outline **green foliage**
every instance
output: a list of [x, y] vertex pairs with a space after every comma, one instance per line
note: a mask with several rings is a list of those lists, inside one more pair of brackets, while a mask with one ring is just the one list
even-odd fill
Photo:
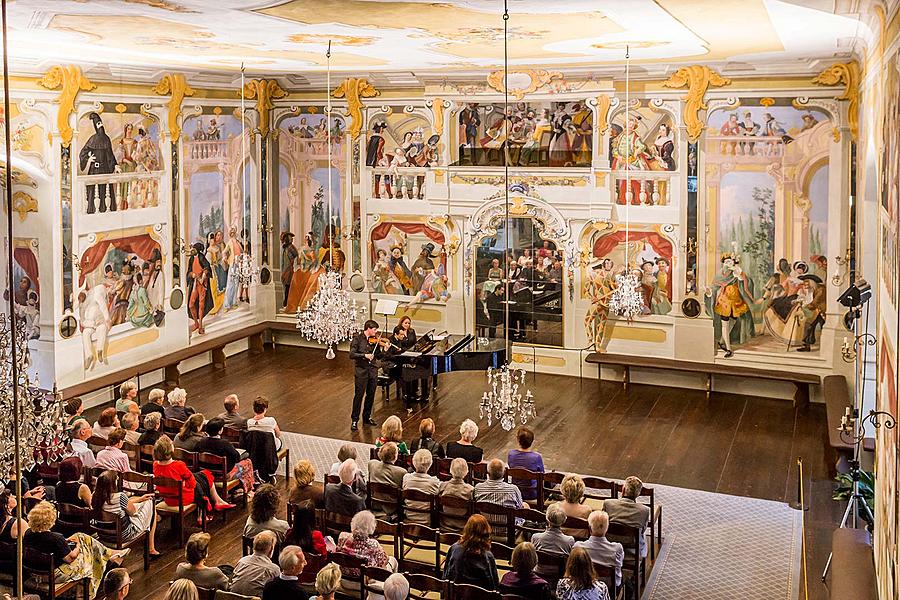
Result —
[[775, 207], [774, 190], [769, 188], [754, 187], [751, 193], [752, 200], [756, 205], [756, 215], [750, 214], [749, 219], [741, 218], [734, 222], [722, 233], [719, 252], [730, 252], [736, 243], [741, 258], [742, 267], [752, 281], [754, 295], [759, 295], [771, 273], [774, 263], [775, 231]]
[[[861, 470], [858, 489], [870, 510], [874, 513], [875, 505], [875, 476], [873, 472]], [[848, 473], [840, 473], [834, 478], [839, 484], [833, 493], [833, 500], [849, 500], [852, 494], [853, 486], [852, 476]], [[858, 512], [859, 517], [867, 522], [870, 528], [875, 524], [870, 520], [867, 512], [860, 506]]]
[[219, 230], [224, 230], [224, 218], [222, 206], [215, 205], [210, 208], [209, 214], [200, 213], [198, 233], [201, 241], [205, 243], [209, 233]]

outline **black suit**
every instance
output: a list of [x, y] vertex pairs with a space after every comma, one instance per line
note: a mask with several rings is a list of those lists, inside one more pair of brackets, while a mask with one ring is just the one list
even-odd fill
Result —
[[348, 485], [340, 484], [327, 484], [325, 488], [324, 495], [325, 510], [352, 517], [357, 513], [366, 509], [365, 500], [364, 498], [355, 494]]
[[279, 576], [268, 582], [264, 587], [261, 596], [262, 600], [295, 600], [298, 598], [304, 598], [309, 595], [296, 579], [286, 580]]
[[360, 333], [350, 342], [349, 357], [354, 362], [355, 390], [351, 418], [354, 422], [359, 420], [362, 401], [365, 394], [365, 404], [362, 411], [363, 420], [370, 420], [377, 384], [378, 366], [364, 356], [374, 352], [374, 345], [368, 343], [368, 339], [365, 333]]

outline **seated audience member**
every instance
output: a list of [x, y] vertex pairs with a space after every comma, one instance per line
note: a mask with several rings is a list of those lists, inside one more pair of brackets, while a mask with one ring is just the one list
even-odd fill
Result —
[[130, 380], [122, 383], [119, 390], [119, 397], [116, 401], [115, 408], [116, 412], [129, 412], [128, 402], [134, 401], [138, 396], [138, 389], [136, 383]]
[[[208, 453], [225, 458], [227, 475], [228, 480], [240, 481], [245, 494], [252, 495], [254, 480], [253, 464], [249, 458], [243, 458], [229, 441], [223, 440], [220, 436], [224, 426], [224, 422], [221, 418], [217, 417], [208, 421], [204, 427], [206, 435], [198, 440], [193, 451], [200, 453]], [[193, 415], [189, 422], [197, 415]]]
[[557, 600], [610, 600], [608, 588], [605, 583], [596, 578], [591, 558], [587, 551], [583, 548], [575, 547], [569, 556], [566, 566], [564, 577], [558, 581], [556, 592]]
[[[563, 479], [560, 485], [560, 490], [563, 500], [558, 503], [568, 517], [572, 517], [586, 520], [592, 511], [590, 506], [583, 504], [584, 499], [585, 485], [583, 480], [578, 474], [568, 474]], [[587, 538], [590, 534], [590, 530], [566, 528], [561, 529], [565, 534], [573, 536], [577, 538]]]
[[[545, 470], [541, 454], [530, 449], [534, 439], [534, 433], [526, 427], [521, 427], [517, 432], [517, 438], [518, 448], [508, 452], [507, 463], [510, 468], [522, 468], [541, 473]], [[533, 480], [514, 479], [512, 483], [521, 489], [523, 500], [536, 500], [538, 496], [537, 481]]]
[[267, 583], [263, 589], [261, 600], [295, 600], [306, 597], [304, 589], [299, 582], [299, 577], [306, 565], [306, 560], [302, 549], [296, 546], [286, 546], [279, 555], [279, 563], [281, 570], [281, 574]]
[[266, 415], [269, 405], [269, 401], [264, 396], [257, 396], [253, 403], [254, 416], [247, 420], [246, 427], [248, 431], [263, 431], [274, 435], [276, 451], [280, 451], [282, 447], [283, 443], [281, 432], [275, 419]]
[[57, 504], [64, 503], [86, 508], [90, 507], [92, 495], [89, 487], [81, 481], [82, 475], [82, 464], [80, 459], [74, 456], [63, 459], [58, 466], [58, 481], [55, 487], [55, 499]]
[[289, 494], [289, 502], [294, 505], [306, 505], [315, 508], [324, 508], [324, 484], [315, 480], [316, 475], [314, 467], [309, 460], [303, 459], [296, 463], [293, 471], [294, 477], [294, 482]]
[[[568, 556], [575, 542], [574, 537], [564, 534], [560, 528], [565, 521], [567, 516], [558, 502], [548, 506], [546, 513], [547, 528], [544, 532], [533, 534], [531, 541], [537, 551]], [[555, 573], [539, 564], [535, 572], [544, 577], [556, 577]]]
[[102, 589], [102, 600], [124, 600], [128, 595], [130, 586], [132, 582], [127, 569], [119, 567], [109, 570], [104, 578]]
[[329, 563], [318, 572], [315, 583], [315, 588], [318, 595], [311, 598], [310, 600], [334, 600], [336, 591], [341, 587], [341, 571], [337, 564], [333, 563]]
[[93, 434], [104, 439], [108, 438], [109, 433], [120, 426], [119, 420], [117, 416], [115, 408], [110, 407], [103, 410], [92, 428], [93, 430]]
[[91, 502], [94, 518], [103, 521], [112, 520], [109, 518], [120, 519], [123, 542], [129, 542], [145, 532], [149, 532], [149, 548], [151, 556], [160, 556], [155, 546], [156, 517], [155, 510], [155, 495], [151, 493], [130, 497], [123, 492], [117, 491], [118, 479], [116, 472], [107, 469], [97, 479]]
[[483, 450], [473, 444], [478, 434], [478, 426], [470, 419], [465, 419], [460, 426], [460, 440], [448, 443], [446, 449], [446, 458], [455, 458], [459, 457], [464, 459], [468, 462], [475, 463], [481, 462], [483, 457]]
[[204, 417], [201, 413], [194, 413], [183, 424], [180, 431], [175, 437], [173, 441], [176, 448], [190, 452], [195, 452], [197, 446], [204, 436], [202, 429]]
[[75, 420], [72, 425], [71, 432], [72, 438], [70, 442], [71, 451], [72, 455], [77, 457], [81, 460], [83, 468], [92, 468], [95, 463], [95, 456], [86, 441], [93, 435], [93, 431], [87, 420], [81, 418]]
[[398, 452], [401, 456], [409, 454], [409, 450], [406, 444], [402, 439], [402, 421], [395, 415], [390, 415], [384, 422], [381, 428], [381, 436], [375, 440], [375, 447], [379, 448], [388, 442], [393, 442], [397, 444], [398, 448]]
[[512, 508], [520, 508], [524, 506], [519, 488], [503, 480], [505, 473], [505, 465], [500, 459], [492, 459], [487, 466], [487, 480], [474, 486], [473, 497], [475, 502], [486, 502]]
[[66, 414], [66, 422], [69, 427], [82, 416], [83, 408], [83, 400], [79, 397], [74, 397], [67, 400], [64, 410]]
[[199, 588], [228, 590], [229, 579], [222, 570], [217, 567], [211, 567], [204, 564], [207, 558], [210, 539], [210, 534], [203, 532], [191, 534], [185, 548], [186, 562], [179, 563], [175, 572], [175, 579], [187, 579], [191, 581]]
[[[340, 551], [366, 560], [366, 566], [392, 570], [396, 570], [396, 561], [392, 562], [385, 552], [378, 540], [372, 536], [376, 528], [376, 519], [372, 512], [363, 509], [351, 519], [350, 533], [342, 532], [337, 543]], [[343, 576], [350, 580], [359, 576], [358, 569], [342, 569]], [[358, 588], [344, 581], [344, 589], [353, 590]]]
[[[196, 475], [189, 470], [183, 461], [171, 459], [175, 448], [168, 436], [162, 435], [155, 445], [153, 453], [154, 458], [153, 469], [154, 476], [158, 478], [166, 478], [183, 481], [181, 501], [184, 505], [195, 503], [206, 511], [217, 510], [227, 510], [235, 506], [223, 501], [214, 485], [214, 480], [211, 473], [206, 470], [199, 471]], [[157, 481], [155, 489], [168, 506], [178, 506], [179, 502], [176, 488], [160, 485]]]
[[513, 594], [531, 600], [548, 600], [552, 597], [550, 587], [547, 581], [537, 575], [534, 571], [538, 561], [536, 550], [530, 542], [520, 542], [513, 551], [510, 562], [512, 569], [504, 575], [500, 582], [500, 591], [505, 594]]
[[224, 422], [225, 426], [240, 430], [247, 428], [247, 418], [239, 414], [240, 405], [238, 396], [235, 394], [230, 394], [224, 398], [223, 404], [225, 411], [218, 415]]
[[284, 536], [284, 544], [298, 546], [306, 553], [319, 555], [323, 557], [327, 555], [327, 549], [323, 533], [316, 529], [316, 520], [315, 509], [306, 505], [294, 506], [293, 517], [293, 523]]
[[165, 393], [162, 389], [154, 388], [148, 393], [148, 402], [141, 407], [140, 411], [142, 416], [146, 417], [149, 414], [154, 413], [158, 413], [162, 419], [165, 415], [165, 409], [163, 405]]
[[162, 423], [162, 414], [157, 412], [153, 412], [146, 415], [143, 422], [144, 430], [140, 435], [137, 443], [141, 446], [146, 445], [154, 445], [162, 435], [161, 427]]
[[[402, 489], [404, 477], [408, 474], [406, 470], [395, 465], [398, 455], [397, 445], [391, 441], [378, 448], [379, 459], [370, 460], [368, 466], [368, 478], [371, 483], [377, 483], [391, 486], [399, 490]], [[378, 502], [372, 498], [371, 503], [373, 512], [378, 518], [393, 517], [396, 513], [396, 507]]]
[[125, 440], [128, 444], [137, 445], [141, 435], [138, 430], [139, 420], [139, 416], [127, 411], [121, 419], [121, 426], [124, 430], [126, 435]]
[[130, 472], [131, 468], [129, 458], [127, 454], [121, 449], [127, 433], [120, 426], [108, 434], [108, 445], [97, 453], [95, 467], [121, 472]]
[[17, 504], [16, 497], [13, 491], [5, 488], [0, 491], [0, 518], [2, 518], [2, 522], [0, 522], [0, 541], [9, 544], [15, 544], [20, 532], [24, 532], [28, 526], [25, 520], [16, 521], [15, 513]]
[[289, 526], [287, 522], [276, 517], [281, 505], [281, 499], [277, 488], [270, 484], [263, 484], [257, 490], [251, 502], [250, 514], [247, 518], [243, 531], [243, 537], [253, 537], [261, 531], [272, 531], [276, 536], [280, 545]]
[[348, 516], [352, 516], [365, 509], [365, 498], [355, 494], [351, 486], [355, 480], [358, 467], [353, 459], [348, 458], [342, 463], [338, 473], [341, 481], [337, 483], [326, 485], [324, 493], [325, 510]]
[[394, 573], [387, 578], [383, 585], [384, 600], [406, 600], [409, 596], [410, 586], [405, 576], [400, 573]]
[[[465, 481], [468, 471], [468, 464], [463, 458], [454, 458], [450, 465], [450, 480], [439, 483], [438, 496], [453, 496], [468, 501], [472, 500], [474, 487]], [[439, 525], [441, 529], [453, 532], [460, 532], [466, 524], [466, 510], [462, 508], [455, 508], [443, 507], [441, 512]]]
[[588, 519], [591, 535], [587, 540], [575, 542], [574, 548], [584, 548], [588, 553], [592, 562], [598, 563], [603, 565], [615, 567], [616, 577], [616, 586], [621, 585], [621, 570], [624, 559], [624, 550], [622, 544], [617, 542], [611, 542], [606, 539], [606, 534], [609, 527], [609, 516], [603, 511], [597, 510], [590, 513]]
[[199, 593], [194, 583], [187, 579], [178, 579], [171, 583], [165, 594], [164, 600], [199, 600]]
[[265, 585], [270, 581], [281, 574], [281, 568], [271, 561], [277, 540], [274, 533], [270, 531], [262, 531], [254, 537], [252, 554], [242, 557], [236, 565], [232, 576], [229, 591], [247, 596], [260, 596]]
[[[426, 449], [419, 449], [413, 456], [412, 464], [416, 472], [404, 474], [402, 485], [403, 490], [415, 490], [436, 496], [439, 491], [440, 482], [437, 477], [428, 474], [428, 470], [431, 468], [433, 459], [430, 451]], [[420, 511], [428, 511], [430, 507], [428, 503], [421, 501], [411, 501], [405, 501], [405, 506], [408, 510], [405, 515], [405, 521], [423, 525], [431, 525], [430, 512], [416, 512]]]
[[413, 454], [418, 450], [423, 448], [429, 450], [435, 458], [444, 458], [445, 454], [443, 446], [434, 439], [435, 427], [434, 421], [430, 418], [426, 418], [420, 421], [419, 432], [420, 437], [412, 442], [410, 446], [410, 450]]
[[640, 557], [647, 557], [647, 548], [645, 536], [650, 517], [650, 507], [639, 503], [635, 500], [640, 496], [643, 486], [642, 482], [637, 476], [629, 476], [624, 480], [621, 498], [604, 500], [603, 511], [609, 515], [609, 521], [639, 528], [641, 532], [639, 540]]
[[53, 505], [46, 501], [41, 501], [28, 512], [28, 528], [23, 535], [23, 543], [26, 549], [53, 556], [56, 567], [55, 578], [57, 584], [89, 578], [90, 598], [95, 597], [99, 588], [108, 563], [118, 566], [129, 552], [128, 549], [116, 551], [106, 547], [96, 539], [84, 533], [78, 532], [67, 538], [52, 530], [56, 522], [57, 513]]
[[495, 560], [491, 550], [491, 528], [486, 518], [478, 513], [470, 516], [464, 528], [459, 542], [453, 544], [449, 549], [443, 572], [443, 579], [456, 583], [463, 583], [476, 585], [491, 590], [496, 590], [499, 585], [498, 575]]
[[[347, 459], [352, 459], [357, 462], [358, 456], [356, 447], [350, 443], [346, 443], [340, 447], [337, 455], [338, 461], [332, 464], [328, 475], [337, 475], [341, 466]], [[365, 495], [367, 490], [366, 485], [366, 479], [357, 463], [356, 477], [352, 486], [354, 492], [360, 495]]]
[[169, 406], [164, 409], [164, 417], [168, 419], [172, 419], [180, 421], [186, 421], [191, 415], [195, 413], [194, 409], [190, 407], [186, 407], [186, 391], [182, 388], [177, 387], [172, 390], [167, 395]]
[[126, 414], [132, 414], [136, 416], [136, 417], [140, 417], [140, 409], [139, 405], [136, 401], [132, 400], [125, 403], [125, 407], [126, 409], [122, 417]]

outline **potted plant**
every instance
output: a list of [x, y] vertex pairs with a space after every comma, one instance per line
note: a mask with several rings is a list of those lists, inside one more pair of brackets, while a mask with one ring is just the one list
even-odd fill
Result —
[[[874, 513], [875, 479], [874, 473], [869, 471], [859, 470], [858, 492], [863, 498], [870, 511], [867, 511], [861, 506], [858, 506], [858, 516], [867, 523], [867, 528], [870, 532], [873, 531], [874, 524], [872, 519], [869, 515]], [[853, 492], [853, 478], [851, 473], [840, 473], [834, 478], [839, 484], [833, 494], [833, 500], [840, 500], [849, 501]]]

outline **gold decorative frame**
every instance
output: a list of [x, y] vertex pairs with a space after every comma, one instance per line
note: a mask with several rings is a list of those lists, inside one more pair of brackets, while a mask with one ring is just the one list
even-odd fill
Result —
[[284, 98], [287, 96], [287, 92], [281, 88], [277, 81], [272, 79], [253, 79], [245, 83], [243, 89], [238, 92], [238, 96], [250, 100], [256, 99], [256, 105], [255, 107], [259, 117], [258, 125], [255, 131], [265, 140], [269, 132], [270, 112], [274, 107], [272, 100]]
[[75, 65], [61, 66], [57, 65], [50, 68], [37, 83], [49, 90], [53, 90], [57, 88], [62, 88], [56, 101], [58, 105], [57, 124], [63, 147], [70, 147], [74, 132], [69, 123], [69, 119], [74, 110], [75, 101], [79, 91], [91, 91], [97, 86], [82, 74], [81, 68]]
[[703, 130], [704, 125], [699, 116], [700, 110], [704, 110], [708, 107], [704, 102], [704, 96], [710, 86], [720, 87], [730, 84], [731, 80], [720, 75], [708, 67], [699, 64], [680, 68], [667, 80], [662, 85], [666, 87], [675, 88], [687, 87], [688, 91], [684, 98], [683, 118], [690, 141], [696, 142]]
[[173, 143], [177, 141], [180, 136], [181, 128], [179, 121], [181, 114], [181, 107], [184, 97], [189, 96], [193, 96], [195, 92], [186, 81], [184, 75], [180, 74], [169, 73], [164, 75], [156, 85], [151, 90], [158, 95], [169, 95], [171, 100], [167, 103], [168, 113], [168, 134]]
[[841, 84], [845, 86], [843, 92], [835, 97], [836, 100], [848, 100], [848, 111], [847, 116], [850, 132], [853, 140], [858, 140], [858, 116], [860, 93], [860, 69], [857, 62], [852, 61], [845, 63], [838, 63], [827, 68], [812, 79], [812, 83], [820, 85], [833, 86]]
[[336, 88], [332, 91], [332, 96], [336, 98], [345, 98], [348, 104], [347, 111], [344, 116], [348, 116], [352, 118], [349, 128], [349, 132], [353, 141], [357, 138], [362, 128], [363, 122], [362, 114], [363, 104], [362, 99], [375, 97], [381, 94], [367, 79], [361, 78], [348, 78]]
[[532, 93], [547, 85], [552, 81], [556, 79], [564, 79], [563, 74], [557, 71], [537, 70], [528, 69], [530, 70], [510, 70], [507, 75], [513, 75], [522, 74], [526, 75], [531, 79], [527, 88], [506, 88], [505, 74], [503, 70], [497, 70], [490, 73], [487, 78], [488, 85], [495, 90], [502, 93], [510, 93], [518, 100], [522, 100], [526, 94]]

